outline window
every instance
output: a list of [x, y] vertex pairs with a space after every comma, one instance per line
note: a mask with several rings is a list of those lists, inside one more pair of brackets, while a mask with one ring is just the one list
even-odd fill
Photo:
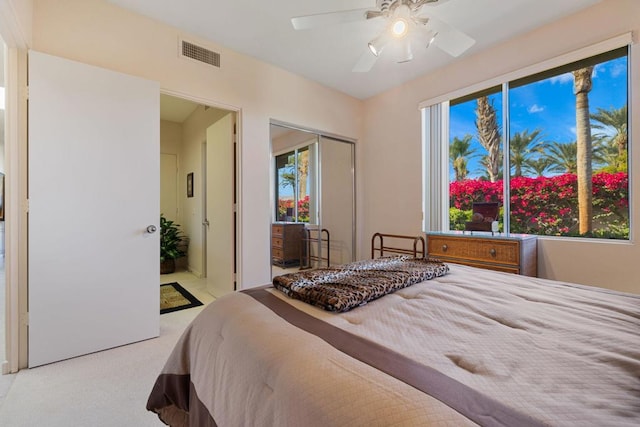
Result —
[[[309, 223], [311, 218], [309, 209], [313, 183], [315, 150], [316, 145], [312, 144], [280, 155], [275, 156], [276, 166], [276, 192], [277, 208], [276, 217], [278, 221], [299, 222]], [[315, 224], [315, 220], [310, 221]]]
[[[442, 166], [425, 172], [426, 189], [434, 188], [433, 181], [443, 179], [448, 186], [441, 191], [441, 200], [431, 199], [425, 210], [435, 216], [437, 220], [424, 224], [427, 229], [463, 230], [471, 219], [473, 202], [498, 202], [500, 206], [499, 225], [501, 231], [541, 235], [621, 239], [629, 239], [628, 122], [628, 50], [626, 46], [526, 76], [515, 78], [493, 87], [425, 107], [425, 164], [432, 166], [439, 160]], [[441, 203], [445, 209], [439, 209], [434, 204]]]

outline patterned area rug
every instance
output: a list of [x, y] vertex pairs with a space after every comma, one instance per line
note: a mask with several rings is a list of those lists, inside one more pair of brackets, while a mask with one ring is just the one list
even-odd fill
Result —
[[160, 288], [160, 314], [163, 314], [176, 311], [190, 308], [203, 305], [198, 299], [191, 294], [178, 283], [176, 282], [166, 284], [162, 284]]

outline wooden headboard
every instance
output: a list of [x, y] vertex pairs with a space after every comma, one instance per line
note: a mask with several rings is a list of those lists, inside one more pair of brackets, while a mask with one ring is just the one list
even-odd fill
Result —
[[426, 254], [425, 246], [425, 239], [421, 236], [413, 236], [376, 233], [372, 236], [371, 244], [371, 257], [372, 259], [376, 257], [376, 253], [379, 253], [379, 258], [387, 254], [409, 254], [416, 258], [424, 258]]

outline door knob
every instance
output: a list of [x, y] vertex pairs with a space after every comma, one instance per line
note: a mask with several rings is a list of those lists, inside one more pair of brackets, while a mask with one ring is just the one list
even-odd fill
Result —
[[157, 231], [157, 227], [154, 225], [149, 225], [146, 229], [146, 231], [150, 234], [155, 233]]

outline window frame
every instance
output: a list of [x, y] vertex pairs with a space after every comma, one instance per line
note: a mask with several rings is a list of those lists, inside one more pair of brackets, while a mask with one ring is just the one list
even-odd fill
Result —
[[[632, 125], [631, 103], [632, 99], [632, 33], [629, 32], [598, 43], [497, 77], [420, 102], [419, 107], [421, 112], [422, 126], [423, 221], [422, 228], [424, 232], [449, 230], [449, 184], [449, 119], [448, 114], [450, 101], [462, 98], [500, 86], [502, 91], [502, 100], [504, 108], [502, 118], [502, 145], [503, 153], [509, 153], [509, 140], [504, 136], [509, 135], [509, 88], [512, 83], [562, 67], [626, 47], [628, 65], [627, 82], [628, 128], [627, 132], [630, 138]], [[631, 157], [631, 144], [629, 144], [629, 235], [627, 239], [617, 241], [628, 242], [632, 240], [632, 224]], [[510, 203], [504, 203], [503, 223], [506, 234], [510, 233]], [[503, 194], [510, 199], [510, 179], [503, 179]], [[503, 171], [510, 171], [510, 156], [503, 155]], [[564, 239], [585, 239], [582, 237], [537, 235], [537, 236]], [[607, 239], [588, 238], [589, 241], [601, 240], [612, 241]]]

